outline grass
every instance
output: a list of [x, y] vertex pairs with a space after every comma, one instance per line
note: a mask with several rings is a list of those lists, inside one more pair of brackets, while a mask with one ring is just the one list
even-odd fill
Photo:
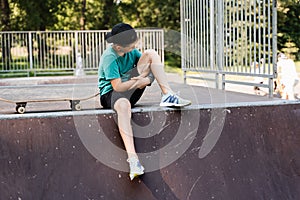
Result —
[[11, 78], [26, 77], [30, 77], [47, 76], [61, 76], [72, 75], [74, 74], [73, 70], [69, 71], [63, 70], [39, 70], [33, 71], [35, 70], [30, 70], [28, 71], [10, 72], [3, 72], [5, 73], [0, 72], [0, 78]]
[[165, 69], [164, 67], [165, 71], [165, 72], [169, 73], [173, 73], [182, 74], [182, 72], [181, 68], [176, 67], [172, 67], [168, 65], [165, 65]]

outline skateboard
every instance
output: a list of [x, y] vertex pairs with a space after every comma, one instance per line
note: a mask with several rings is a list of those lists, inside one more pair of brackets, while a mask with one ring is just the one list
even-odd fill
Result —
[[21, 114], [25, 113], [27, 103], [31, 103], [46, 102], [52, 102], [65, 101], [69, 101], [70, 103], [70, 108], [77, 111], [81, 110], [81, 107], [80, 102], [83, 101], [88, 100], [95, 97], [99, 95], [99, 93], [83, 98], [65, 98], [49, 99], [31, 100], [25, 100], [15, 101], [2, 98], [0, 98], [0, 101], [16, 104], [16, 109], [17, 113]]

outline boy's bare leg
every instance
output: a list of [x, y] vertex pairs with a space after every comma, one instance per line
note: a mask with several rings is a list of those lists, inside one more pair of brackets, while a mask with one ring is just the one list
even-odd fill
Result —
[[135, 150], [135, 148], [133, 134], [131, 123], [131, 105], [128, 99], [124, 98], [120, 98], [115, 102], [114, 109], [116, 110], [118, 118], [118, 123], [119, 131], [123, 141], [128, 157], [127, 161], [129, 164], [130, 171], [129, 174], [130, 179], [132, 180], [136, 177], [140, 175], [144, 174], [144, 167], [140, 164], [138, 156]]
[[127, 99], [123, 98], [121, 98], [117, 100], [114, 106], [115, 111], [116, 110], [118, 118], [118, 123], [119, 131], [123, 141], [126, 151], [128, 155], [128, 158], [132, 158], [133, 157], [138, 158], [137, 154], [136, 153], [134, 144], [133, 133], [131, 125], [131, 107], [130, 103]]
[[166, 73], [165, 73], [163, 64], [162, 64], [160, 56], [159, 56], [155, 50], [146, 50], [142, 55], [137, 65], [138, 69], [138, 71], [141, 75], [142, 76], [147, 77], [150, 71], [151, 70], [161, 89], [163, 94], [167, 94], [170, 91], [172, 91], [168, 83]]

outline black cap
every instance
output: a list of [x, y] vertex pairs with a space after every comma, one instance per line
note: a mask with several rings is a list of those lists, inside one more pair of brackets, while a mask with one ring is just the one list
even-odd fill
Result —
[[136, 32], [131, 25], [124, 23], [119, 23], [112, 28], [111, 32], [107, 33], [106, 37], [105, 38], [107, 42], [117, 44], [122, 46], [126, 46], [130, 44], [131, 44], [137, 40], [137, 36]]

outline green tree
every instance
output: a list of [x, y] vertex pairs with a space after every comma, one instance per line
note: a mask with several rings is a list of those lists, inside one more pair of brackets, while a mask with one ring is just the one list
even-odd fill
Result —
[[51, 29], [57, 21], [57, 16], [56, 14], [60, 7], [61, 9], [61, 1], [59, 0], [37, 0], [33, 1], [29, 0], [13, 0], [13, 2], [17, 4], [14, 6], [19, 7], [19, 9], [24, 12], [21, 12], [20, 20], [21, 19], [22, 20], [22, 24], [24, 24], [19, 27], [19, 30], [39, 30], [43, 31], [47, 29], [47, 28]]
[[300, 27], [300, 0], [281, 0], [279, 1], [278, 12], [278, 25], [277, 23], [278, 31], [278, 50], [281, 51], [285, 48], [287, 48], [287, 43], [294, 43], [296, 48], [295, 49], [293, 53], [295, 54], [297, 59], [300, 59]]
[[[10, 14], [11, 12], [8, 0], [0, 0], [0, 7], [1, 5], [0, 16], [1, 29], [2, 31], [6, 31], [10, 30]], [[11, 57], [10, 47], [11, 43], [8, 39], [7, 41], [6, 33], [2, 33], [1, 36], [1, 44], [2, 50], [1, 48], [2, 55], [1, 60], [2, 58], [2, 61], [8, 68], [9, 69]]]
[[69, 1], [65, 2], [60, 5], [62, 8], [59, 9], [57, 13], [58, 21], [54, 26], [55, 31], [56, 30], [105, 30], [110, 28], [118, 22], [122, 21], [121, 17], [120, 17], [118, 8], [117, 4], [110, 0], [75, 0], [73, 1]]
[[132, 22], [134, 26], [139, 27], [156, 27], [163, 28], [171, 30], [180, 31], [180, 1], [176, 0], [167, 0], [163, 1], [159, 0], [124, 0], [119, 4], [122, 15], [123, 20]]
[[[87, 13], [87, 27], [88, 29], [97, 30], [105, 30], [109, 29], [115, 24], [121, 21], [122, 21], [122, 17], [120, 15], [119, 6], [112, 0], [99, 0], [95, 1], [91, 1], [88, 6]], [[96, 6], [97, 4], [96, 9], [95, 8], [95, 4]]]
[[163, 1], [159, 0], [123, 0], [119, 5], [123, 20], [130, 23], [137, 28], [145, 28], [150, 27], [163, 28], [165, 31], [165, 56], [166, 60], [171, 61], [167, 64], [174, 66], [180, 67], [180, 42], [180, 1], [176, 0], [167, 0]]
[[5, 31], [6, 30], [10, 30], [10, 16], [11, 12], [9, 2], [8, 0], [0, 0], [0, 4], [1, 10], [0, 9], [1, 30]]
[[59, 8], [56, 14], [58, 20], [50, 30], [85, 30], [87, 25], [87, 7], [89, 4], [89, 0], [77, 0], [71, 1], [73, 0], [69, 0], [62, 2], [59, 6]]

